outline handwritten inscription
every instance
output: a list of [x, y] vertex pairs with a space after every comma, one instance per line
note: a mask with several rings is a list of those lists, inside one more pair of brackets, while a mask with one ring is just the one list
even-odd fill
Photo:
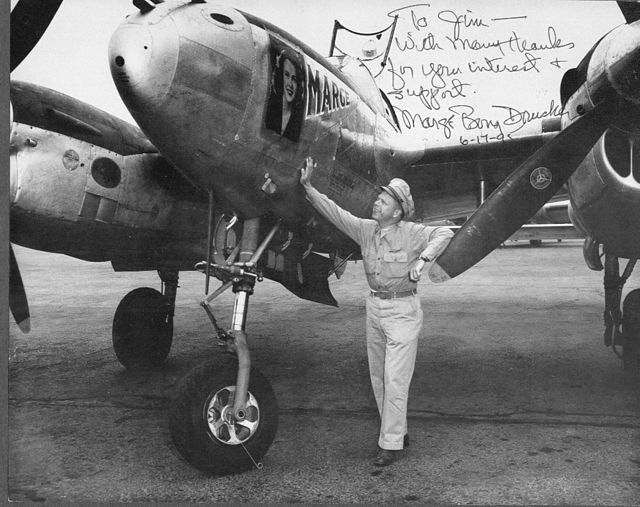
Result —
[[503, 124], [510, 127], [514, 127], [512, 133], [516, 132], [527, 125], [530, 122], [542, 119], [561, 116], [562, 111], [562, 107], [560, 104], [556, 104], [553, 99], [550, 103], [548, 108], [542, 111], [538, 111], [534, 112], [526, 110], [521, 111], [510, 106], [495, 105], [494, 108], [500, 109], [507, 113], [507, 116], [503, 119]]
[[[575, 54], [576, 44], [563, 33], [562, 21], [550, 17], [533, 23], [522, 10], [522, 4], [502, 4], [500, 13], [496, 14], [491, 3], [470, 3], [468, 9], [451, 9], [444, 0], [427, 3], [418, 3], [389, 11], [387, 15], [398, 18], [388, 58], [380, 83], [391, 101], [403, 130], [424, 131], [430, 139], [450, 142], [455, 139], [462, 144], [494, 142], [522, 134], [539, 127], [540, 120], [560, 116], [562, 109], [556, 98], [559, 94], [559, 84], [563, 74], [580, 55]], [[542, 90], [540, 83], [555, 88]]]

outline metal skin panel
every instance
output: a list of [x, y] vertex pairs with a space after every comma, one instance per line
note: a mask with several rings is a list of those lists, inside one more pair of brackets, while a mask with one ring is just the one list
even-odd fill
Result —
[[189, 16], [179, 15], [172, 18], [180, 35], [223, 55], [225, 55], [242, 67], [251, 69], [254, 64], [254, 54], [246, 49], [252, 42], [252, 34], [250, 25], [242, 15], [234, 9], [224, 5], [206, 2], [201, 4], [191, 4], [183, 9], [189, 9]]
[[372, 204], [380, 191], [379, 187], [382, 183], [375, 164], [374, 153], [375, 142], [373, 125], [375, 120], [370, 109], [359, 107], [351, 117], [340, 126], [340, 136], [336, 153], [335, 164], [329, 178], [325, 192], [341, 206], [349, 210], [356, 216], [367, 218], [371, 216]]
[[603, 135], [569, 181], [572, 211], [572, 216], [580, 227], [586, 231], [588, 235], [596, 241], [603, 244], [606, 252], [624, 258], [637, 257], [640, 253], [640, 237], [633, 232], [640, 230], [640, 183], [631, 176], [624, 178], [617, 172], [607, 154]]
[[122, 224], [129, 224], [139, 228], [163, 231], [168, 237], [186, 240], [193, 238], [200, 240], [204, 237], [206, 229], [206, 217], [207, 203], [203, 196], [199, 197], [194, 193], [176, 197], [175, 186], [171, 180], [161, 185], [158, 175], [159, 171], [175, 170], [172, 168], [166, 169], [167, 162], [160, 155], [138, 155], [125, 158], [123, 172], [127, 176], [123, 179], [115, 222]]
[[392, 177], [395, 164], [395, 151], [391, 144], [396, 136], [388, 130], [388, 123], [380, 121], [381, 117], [377, 117], [375, 125], [375, 139], [374, 148], [375, 166], [378, 171], [378, 179], [382, 182], [389, 181]]
[[[11, 161], [15, 163], [10, 173], [14, 179], [12, 185], [17, 189], [10, 205], [35, 213], [72, 221], [78, 221], [79, 204], [83, 199], [91, 158], [91, 145], [63, 135], [22, 124], [14, 124], [10, 139]], [[65, 168], [64, 159], [65, 153], [71, 150], [78, 155], [77, 163]]]
[[[223, 123], [207, 129], [221, 144], [229, 144], [237, 135], [250, 91], [251, 69], [238, 64], [233, 58], [217, 51], [202, 46], [185, 38], [180, 41], [181, 54], [172, 86], [171, 100], [185, 100], [187, 116], [197, 114], [202, 117], [209, 112], [215, 115], [205, 125], [210, 124], [214, 121]], [[216, 97], [216, 110], [199, 111], [190, 105], [198, 106], [203, 105], [207, 106], [207, 99], [212, 96]], [[193, 100], [189, 101], [189, 94], [194, 94]], [[202, 79], [192, 79], [199, 75]]]

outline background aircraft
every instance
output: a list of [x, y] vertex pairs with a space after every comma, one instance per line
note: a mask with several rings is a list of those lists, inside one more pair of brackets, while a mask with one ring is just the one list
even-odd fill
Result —
[[[609, 337], [613, 342], [622, 322], [626, 363], [637, 363], [637, 291], [626, 298], [624, 322], [619, 312], [623, 279], [617, 275], [617, 257], [637, 258], [638, 178], [633, 159], [637, 133], [638, 12], [635, 6], [623, 6], [628, 24], [602, 38], [575, 69], [566, 71], [560, 90], [564, 110], [560, 135], [556, 127], [531, 134], [458, 140], [456, 147], [400, 133], [408, 117], [390, 100], [409, 90], [391, 85], [391, 98], [380, 91], [368, 68], [359, 60], [343, 55], [329, 59], [274, 24], [230, 7], [196, 0], [160, 3], [135, 0], [136, 11], [112, 34], [108, 60], [116, 88], [142, 131], [73, 98], [24, 82], [12, 82], [11, 183], [11, 241], [38, 249], [64, 253], [88, 260], [110, 260], [116, 270], [158, 269], [164, 290], [138, 288], [123, 298], [114, 316], [113, 341], [118, 360], [131, 369], [162, 363], [169, 352], [173, 331], [172, 319], [179, 272], [197, 265], [206, 274], [204, 307], [220, 340], [238, 355], [238, 363], [207, 363], [195, 368], [182, 382], [171, 408], [171, 432], [176, 447], [191, 464], [210, 473], [229, 473], [253, 466], [267, 450], [277, 430], [277, 405], [268, 381], [251, 365], [244, 329], [254, 283], [263, 276], [279, 281], [300, 297], [335, 305], [326, 277], [359, 254], [356, 246], [318, 217], [306, 203], [298, 185], [298, 168], [307, 154], [319, 161], [316, 186], [357, 215], [367, 216], [379, 185], [398, 175], [410, 181], [423, 219], [441, 219], [462, 214], [497, 187], [441, 258], [433, 275], [438, 279], [459, 274], [508, 237], [554, 195], [577, 168], [569, 184], [574, 219], [588, 237], [584, 254], [591, 267], [599, 268], [598, 244], [607, 250]], [[500, 52], [514, 46], [531, 68], [538, 53], [563, 46], [548, 29], [546, 44], [526, 42], [518, 35], [497, 42], [490, 38], [485, 47]], [[465, 29], [491, 28], [478, 18], [443, 10], [432, 14], [451, 27], [449, 44], [483, 44], [462, 34]], [[208, 303], [230, 287], [236, 294], [230, 334], [219, 327]], [[29, 316], [16, 262], [12, 262], [11, 308], [19, 323]], [[32, 19], [40, 19], [39, 3], [21, 0], [12, 12], [12, 25], [34, 27]], [[475, 72], [519, 72], [487, 59], [471, 64]], [[417, 30], [428, 28], [427, 15], [404, 11]], [[419, 122], [447, 134], [447, 117]], [[452, 78], [449, 88], [437, 88], [440, 101], [461, 91]], [[461, 121], [482, 121], [464, 109], [447, 109]], [[29, 50], [12, 43], [12, 69]], [[222, 280], [221, 287], [209, 295], [210, 274]], [[436, 38], [423, 37], [422, 49], [432, 51]], [[421, 90], [421, 101], [434, 91]]]

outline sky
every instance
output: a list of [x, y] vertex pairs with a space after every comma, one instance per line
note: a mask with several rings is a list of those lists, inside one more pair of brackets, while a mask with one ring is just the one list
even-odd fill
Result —
[[[334, 19], [355, 31], [372, 32], [386, 27], [399, 15], [386, 66], [381, 68], [378, 60], [370, 64], [378, 85], [387, 93], [398, 114], [403, 129], [435, 143], [482, 142], [481, 136], [517, 135], [539, 128], [539, 119], [556, 114], [559, 101], [559, 84], [564, 72], [576, 64], [599, 38], [625, 20], [613, 1], [511, 0], [434, 0], [422, 3], [415, 0], [325, 0], [319, 1], [297, 0], [236, 0], [224, 3], [266, 19], [299, 38], [323, 55], [328, 54]], [[110, 75], [107, 59], [107, 50], [111, 34], [127, 14], [137, 11], [130, 0], [64, 0], [48, 30], [33, 51], [12, 74], [10, 78], [31, 82], [57, 90], [89, 103], [133, 123], [132, 119], [119, 97]], [[366, 37], [355, 41], [344, 38], [337, 40], [352, 52], [372, 38]], [[386, 39], [382, 36], [378, 50], [384, 54]]]

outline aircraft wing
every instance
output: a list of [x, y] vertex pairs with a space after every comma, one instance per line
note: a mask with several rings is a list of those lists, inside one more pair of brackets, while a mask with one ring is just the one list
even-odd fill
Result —
[[541, 122], [541, 133], [517, 137], [512, 137], [501, 140], [489, 140], [485, 142], [481, 139], [474, 143], [468, 143], [464, 145], [431, 147], [426, 149], [422, 158], [412, 164], [412, 167], [419, 167], [437, 164], [473, 162], [489, 162], [497, 160], [525, 158], [538, 149], [546, 142], [555, 137], [561, 129], [559, 117]]
[[[558, 224], [548, 223], [550, 224], [525, 224], [508, 239], [511, 241], [533, 241], [545, 239], [569, 240], [574, 239], [584, 239], [584, 236], [570, 223]], [[460, 230], [461, 226], [448, 226], [452, 231], [456, 232]]]
[[[407, 169], [402, 176], [410, 185], [416, 206], [416, 219], [428, 223], [441, 222], [461, 225], [501, 183], [505, 178], [531, 154], [557, 135], [556, 123], [546, 122], [540, 134], [489, 143], [427, 148], [422, 158]], [[568, 223], [566, 189], [561, 189], [556, 198], [545, 206], [532, 221], [538, 223]], [[560, 208], [556, 201], [564, 201]]]

